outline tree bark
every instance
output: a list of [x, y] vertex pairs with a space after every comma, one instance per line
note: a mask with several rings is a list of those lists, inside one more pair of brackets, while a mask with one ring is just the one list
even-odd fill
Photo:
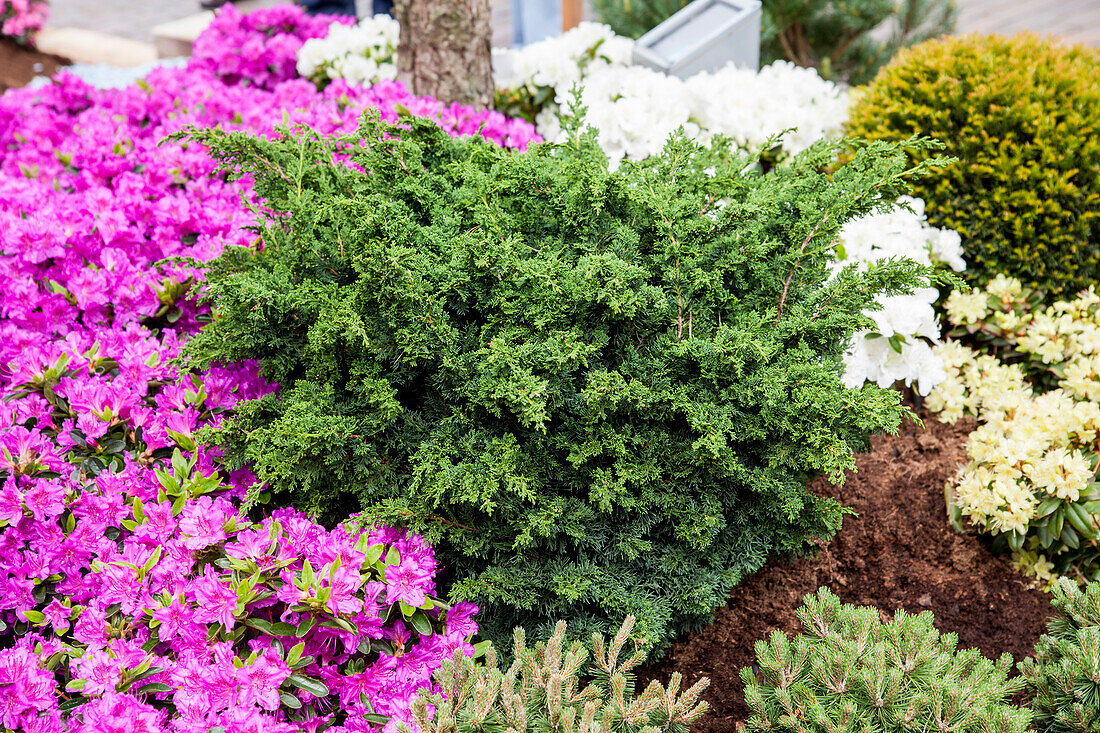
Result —
[[394, 12], [402, 28], [398, 51], [399, 78], [406, 82], [416, 94], [432, 96], [445, 102], [457, 102], [481, 108], [490, 106], [493, 98], [493, 86], [491, 62], [491, 20], [490, 0], [396, 0]]

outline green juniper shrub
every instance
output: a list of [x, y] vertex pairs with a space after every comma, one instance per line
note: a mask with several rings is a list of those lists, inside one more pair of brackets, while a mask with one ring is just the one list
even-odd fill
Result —
[[1031, 706], [1034, 716], [1034, 728], [1039, 733], [1100, 733], [1100, 583], [1090, 583], [1084, 591], [1069, 579], [1061, 578], [1052, 588], [1052, 603], [1057, 613], [1049, 622], [1048, 633], [1042, 636], [1035, 649], [1035, 658], [1025, 660], [1021, 665], [1021, 671], [1034, 695]]
[[[647, 658], [643, 643], [630, 637], [635, 619], [629, 616], [609, 645], [602, 635], [594, 633], [590, 645], [576, 641], [567, 647], [565, 621], [559, 621], [549, 640], [528, 648], [522, 627], [515, 630], [511, 666], [502, 673], [492, 643], [487, 643], [485, 663], [478, 663], [460, 651], [432, 675], [442, 694], [421, 692], [412, 705], [413, 718], [420, 733], [466, 733], [510, 731], [524, 733], [688, 733], [689, 726], [706, 712], [709, 704], [698, 699], [710, 682], [705, 678], [681, 693], [681, 675], [675, 672], [666, 688], [654, 679], [640, 695], [635, 695], [634, 669]], [[625, 650], [628, 641], [633, 641], [633, 650]], [[582, 685], [582, 669], [587, 682]]]
[[791, 639], [777, 629], [768, 640], [756, 642], [757, 674], [750, 667], [742, 670], [746, 703], [753, 715], [746, 725], [750, 733], [770, 732], [787, 733], [863, 733], [952, 731], [956, 733], [1025, 733], [1030, 713], [1005, 702], [1024, 685], [1019, 678], [1009, 679], [1013, 661], [1007, 653], [994, 663], [975, 649], [956, 651], [957, 636], [938, 633], [930, 610], [914, 616], [899, 609], [891, 622], [882, 622], [877, 608], [844, 604], [825, 587], [816, 593], [807, 595], [797, 614], [806, 632]]
[[877, 139], [905, 139], [916, 131], [943, 141], [960, 163], [916, 183], [916, 194], [925, 200], [929, 222], [958, 231], [963, 237], [968, 277], [981, 286], [1001, 274], [1020, 279], [1025, 286], [1042, 289], [1051, 300], [1070, 298], [1100, 279], [1100, 82], [1100, 50], [1057, 43], [1027, 34], [1009, 37], [971, 35], [927, 42], [900, 53], [857, 98], [849, 124], [852, 134]]
[[[835, 501], [807, 492], [807, 481], [822, 473], [839, 482], [872, 431], [894, 431], [909, 413], [894, 390], [843, 388], [841, 356], [852, 334], [871, 323], [862, 313], [880, 293], [908, 291], [936, 275], [909, 260], [829, 275], [836, 232], [850, 219], [891, 204], [913, 174], [898, 146], [877, 142], [856, 152], [850, 163], [826, 175], [841, 143], [822, 144], [768, 175], [725, 140], [705, 149], [676, 136], [661, 155], [611, 171], [591, 132], [515, 155], [475, 138], [454, 140], [430, 122], [409, 117], [394, 126], [366, 118], [356, 136], [337, 141], [306, 132], [270, 140], [214, 130], [194, 133], [230, 171], [251, 175], [263, 204], [262, 247], [229, 249], [208, 267], [205, 286], [215, 317], [187, 347], [193, 364], [257, 359], [281, 392], [242, 405], [200, 438], [221, 448], [230, 467], [250, 465], [277, 502], [290, 502], [332, 524], [360, 507], [362, 521], [410, 527], [433, 542], [450, 596], [478, 602], [483, 633], [501, 641], [518, 624], [545, 636], [556, 618], [569, 617], [576, 632], [607, 631], [607, 618], [636, 614], [640, 631], [659, 650], [677, 633], [707, 621], [733, 585], [773, 553], [801, 553], [838, 528], [844, 511]], [[333, 161], [339, 149], [356, 167]]]

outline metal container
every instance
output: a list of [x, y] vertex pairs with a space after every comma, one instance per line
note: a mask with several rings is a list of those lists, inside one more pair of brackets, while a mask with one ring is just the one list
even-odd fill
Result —
[[713, 71], [731, 62], [738, 66], [757, 69], [759, 65], [761, 10], [761, 0], [695, 0], [640, 38], [634, 46], [633, 62], [685, 79], [702, 71]]

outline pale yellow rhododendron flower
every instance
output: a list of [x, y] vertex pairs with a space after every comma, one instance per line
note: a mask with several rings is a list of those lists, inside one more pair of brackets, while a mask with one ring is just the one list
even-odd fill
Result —
[[1078, 450], [1070, 451], [1063, 447], [1054, 447], [1028, 467], [1027, 474], [1034, 486], [1049, 495], [1074, 502], [1080, 498], [1080, 494], [1086, 490], [1093, 474], [1088, 459]]
[[1022, 285], [1019, 280], [1002, 275], [998, 275], [986, 285], [986, 292], [1003, 305], [1009, 305], [1017, 298], [1022, 295], [1023, 290]]
[[1032, 551], [1018, 551], [1013, 554], [1013, 565], [1022, 572], [1035, 577], [1044, 590], [1048, 589], [1058, 578], [1054, 573], [1054, 565], [1045, 555]]
[[[1063, 301], [1039, 311], [1033, 298], [1013, 279], [998, 277], [982, 291], [953, 295], [946, 304], [950, 321], [1002, 348], [1007, 339], [1013, 359], [1024, 363], [1005, 364], [995, 357], [950, 341], [936, 349], [948, 377], [930, 393], [926, 405], [947, 423], [969, 413], [980, 421], [967, 440], [967, 462], [947, 487], [961, 513], [977, 526], [993, 534], [1016, 533], [1030, 537], [1015, 557], [1016, 565], [1047, 584], [1054, 578], [1054, 561], [1064, 545], [1050, 545], [1052, 555], [1041, 555], [1037, 531], [1027, 534], [1041, 504], [1050, 500], [1086, 506], [1078, 502], [1095, 500], [1096, 455], [1100, 450], [1100, 296], [1092, 288], [1073, 301]], [[1038, 392], [1026, 379], [1031, 374], [1048, 392]], [[1048, 502], [1044, 515], [1053, 510]], [[1095, 514], [1091, 523], [1100, 526]], [[1100, 548], [1090, 540], [1095, 553]]]
[[1100, 356], [1079, 356], [1065, 366], [1064, 376], [1060, 382], [1061, 386], [1078, 399], [1096, 402], [1100, 397]]
[[949, 318], [952, 322], [961, 325], [975, 324], [981, 321], [986, 315], [988, 311], [988, 299], [985, 293], [978, 291], [974, 291], [970, 293], [964, 293], [955, 290], [949, 296], [945, 304], [945, 308]]

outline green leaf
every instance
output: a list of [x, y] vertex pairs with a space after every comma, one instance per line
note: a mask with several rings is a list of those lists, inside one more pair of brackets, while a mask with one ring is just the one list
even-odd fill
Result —
[[1039, 504], [1036, 510], [1036, 517], [1039, 518], [1047, 516], [1053, 512], [1063, 503], [1063, 500], [1056, 498], [1048, 498]]
[[[272, 623], [265, 620], [247, 617], [242, 619], [242, 623], [247, 626], [271, 635], [276, 635]], [[292, 626], [288, 624], [286, 625], [291, 626], [292, 633], [297, 630]]]
[[1078, 504], [1066, 503], [1066, 517], [1081, 536], [1090, 539], [1094, 539], [1097, 534], [1097, 530], [1092, 524], [1091, 518], [1084, 508]]
[[299, 638], [306, 636], [309, 632], [317, 623], [317, 617], [313, 615], [309, 615], [299, 623], [294, 634]]
[[315, 678], [297, 674], [292, 674], [287, 677], [287, 681], [296, 687], [305, 691], [316, 697], [321, 698], [328, 696], [330, 693], [327, 687], [322, 681]]
[[1056, 540], [1060, 539], [1063, 531], [1065, 516], [1065, 510], [1064, 506], [1061, 506], [1050, 515], [1050, 522], [1049, 524], [1051, 536]]
[[422, 610], [417, 610], [412, 615], [410, 619], [412, 625], [418, 633], [424, 636], [432, 636], [433, 630], [431, 622], [427, 615]]
[[380, 559], [386, 548], [383, 543], [374, 543], [366, 550], [365, 555], [364, 565], [372, 565]]
[[168, 684], [154, 682], [143, 685], [135, 690], [135, 694], [140, 694], [173, 693], [176, 689]]

